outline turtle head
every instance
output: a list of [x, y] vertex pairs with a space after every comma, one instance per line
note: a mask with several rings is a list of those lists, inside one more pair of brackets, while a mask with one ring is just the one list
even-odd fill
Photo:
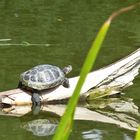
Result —
[[70, 65], [66, 66], [68, 67], [64, 67], [62, 71], [65, 73], [63, 74], [67, 74], [72, 70], [72, 66]]

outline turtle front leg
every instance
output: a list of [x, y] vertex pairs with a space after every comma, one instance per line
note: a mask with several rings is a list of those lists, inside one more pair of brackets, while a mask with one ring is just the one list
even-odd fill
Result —
[[65, 78], [63, 83], [62, 84], [65, 88], [69, 88], [70, 86], [68, 78]]
[[31, 99], [33, 104], [37, 106], [39, 105], [40, 107], [41, 103], [41, 100], [39, 94], [37, 92], [33, 92], [32, 94], [32, 98]]
[[35, 115], [39, 114], [41, 106], [41, 102], [40, 95], [38, 93], [38, 91], [37, 93], [34, 89], [32, 95], [31, 99], [32, 101], [32, 110], [34, 115]]

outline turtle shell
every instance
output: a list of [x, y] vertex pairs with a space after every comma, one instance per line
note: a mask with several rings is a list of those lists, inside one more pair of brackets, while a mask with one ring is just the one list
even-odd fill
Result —
[[51, 65], [38, 65], [27, 71], [26, 71], [20, 75], [20, 80], [22, 83], [24, 85], [31, 88], [39, 90], [47, 89], [55, 87], [62, 84], [65, 78], [65, 74], [63, 72], [59, 67]]

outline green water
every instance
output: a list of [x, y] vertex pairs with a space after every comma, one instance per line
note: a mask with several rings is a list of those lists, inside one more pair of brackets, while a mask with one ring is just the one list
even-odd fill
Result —
[[[117, 0], [103, 0], [105, 1], [97, 0], [61, 0], [57, 1], [51, 0], [26, 0], [22, 1], [14, 0], [0, 0], [0, 39], [7, 38], [12, 40], [8, 42], [0, 42], [0, 91], [8, 90], [17, 87], [19, 76], [20, 73], [36, 65], [48, 63], [63, 67], [69, 64], [73, 65], [73, 70], [69, 76], [70, 77], [78, 75], [82, 66], [83, 62], [91, 44], [98, 30], [102, 24], [113, 11], [125, 6], [127, 6], [136, 2], [136, 0], [119, 1]], [[113, 21], [111, 27], [95, 65], [94, 69], [100, 68], [118, 60], [140, 47], [140, 8], [137, 9], [122, 15]], [[116, 125], [92, 121], [75, 121], [74, 128], [70, 139], [77, 140], [87, 139], [90, 140], [130, 140], [134, 138], [135, 132], [121, 128]], [[24, 139], [33, 140], [40, 140], [51, 139], [51, 136], [47, 136], [41, 137], [33, 135], [33, 133], [22, 128], [22, 118], [0, 116], [0, 140], [26, 140]], [[134, 82], [134, 85], [125, 90], [126, 96], [134, 99], [134, 103], [140, 108], [140, 93], [139, 95], [140, 87], [139, 85], [140, 81], [140, 76], [138, 76]], [[33, 44], [28, 46], [26, 42]], [[16, 45], [5, 45], [8, 43]]]

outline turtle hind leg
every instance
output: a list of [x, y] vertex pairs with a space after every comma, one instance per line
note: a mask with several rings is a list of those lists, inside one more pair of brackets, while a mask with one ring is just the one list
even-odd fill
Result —
[[65, 88], [69, 88], [70, 86], [68, 78], [65, 78], [63, 83], [62, 84]]
[[17, 88], [22, 88], [23, 86], [21, 81], [19, 81]]
[[41, 105], [41, 101], [40, 96], [38, 93], [33, 91], [31, 99], [33, 104], [37, 106], [40, 105]]
[[39, 114], [41, 106], [41, 102], [40, 95], [34, 90], [33, 89], [32, 98], [31, 96], [32, 104], [32, 110], [34, 115], [35, 115]]
[[21, 83], [23, 82], [19, 81], [17, 88], [19, 88], [23, 90], [28, 90], [26, 86]]

